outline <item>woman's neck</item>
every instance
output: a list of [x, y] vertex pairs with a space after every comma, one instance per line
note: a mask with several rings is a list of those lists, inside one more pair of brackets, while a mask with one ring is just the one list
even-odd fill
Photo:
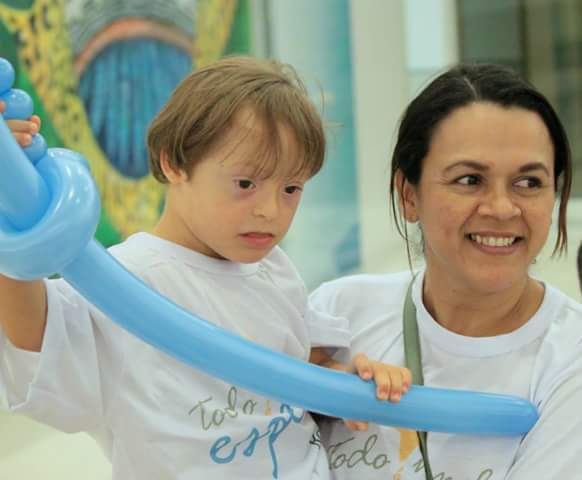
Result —
[[493, 336], [512, 332], [526, 323], [535, 313], [539, 309], [544, 297], [544, 286], [528, 276], [524, 278], [522, 282], [502, 291], [493, 293], [482, 293], [473, 291], [469, 288], [437, 280], [427, 267], [423, 287], [423, 302], [428, 311], [438, 323], [448, 330], [461, 335], [477, 337]]

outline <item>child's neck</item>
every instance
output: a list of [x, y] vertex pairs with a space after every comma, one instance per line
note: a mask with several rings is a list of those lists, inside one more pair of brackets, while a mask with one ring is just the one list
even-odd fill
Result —
[[181, 228], [166, 215], [162, 214], [158, 222], [150, 232], [154, 236], [181, 246], [193, 251], [209, 257], [216, 257], [216, 255], [201, 242], [196, 238], [184, 227]]
[[168, 222], [167, 217], [163, 213], [157, 224], [153, 228], [150, 232], [151, 234], [164, 240], [165, 240], [190, 248], [181, 241], [180, 240], [179, 236], [174, 228], [171, 228], [170, 222]]

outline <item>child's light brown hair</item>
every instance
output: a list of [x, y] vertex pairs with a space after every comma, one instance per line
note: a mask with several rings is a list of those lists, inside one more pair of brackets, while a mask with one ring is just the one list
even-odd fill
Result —
[[278, 156], [281, 149], [281, 134], [279, 128], [282, 124], [291, 130], [300, 152], [293, 174], [305, 174], [310, 177], [316, 174], [322, 167], [325, 151], [325, 136], [321, 117], [309, 99], [304, 85], [292, 67], [273, 60], [261, 60], [248, 57], [229, 57], [193, 72], [178, 86], [167, 103], [152, 122], [148, 132], [148, 146], [150, 169], [155, 178], [162, 183], [168, 183], [160, 164], [161, 152], [166, 152], [170, 166], [190, 174], [197, 163], [226, 133], [230, 127], [233, 116], [243, 107], [250, 107], [260, 121], [265, 133], [261, 146], [259, 171], [268, 175], [275, 173]]

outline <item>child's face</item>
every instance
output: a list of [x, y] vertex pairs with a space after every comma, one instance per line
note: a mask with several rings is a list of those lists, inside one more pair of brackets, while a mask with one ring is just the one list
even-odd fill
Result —
[[279, 243], [287, 232], [297, 208], [307, 176], [303, 174], [289, 176], [297, 160], [299, 151], [292, 133], [283, 125], [279, 126], [282, 147], [276, 170], [272, 176], [266, 178], [256, 176], [257, 154], [263, 133], [261, 125], [248, 110], [242, 110], [234, 119], [232, 128], [228, 131], [220, 145], [212, 149], [194, 168], [189, 178], [184, 172], [169, 177], [168, 197], [162, 225], [166, 226], [163, 236], [177, 243], [208, 256], [244, 263], [250, 263], [258, 261], [268, 254], [273, 247]]

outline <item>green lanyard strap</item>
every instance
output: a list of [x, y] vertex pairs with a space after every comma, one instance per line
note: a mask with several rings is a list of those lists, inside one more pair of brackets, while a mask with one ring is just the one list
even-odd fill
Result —
[[[423, 378], [421, 358], [421, 352], [415, 306], [412, 300], [412, 288], [416, 275], [410, 283], [407, 290], [404, 306], [403, 319], [404, 352], [406, 365], [411, 371], [413, 384], [423, 385], [424, 381]], [[417, 433], [424, 466], [426, 480], [433, 480], [433, 476], [431, 471], [428, 454], [427, 443], [427, 436], [426, 432], [418, 431]]]

